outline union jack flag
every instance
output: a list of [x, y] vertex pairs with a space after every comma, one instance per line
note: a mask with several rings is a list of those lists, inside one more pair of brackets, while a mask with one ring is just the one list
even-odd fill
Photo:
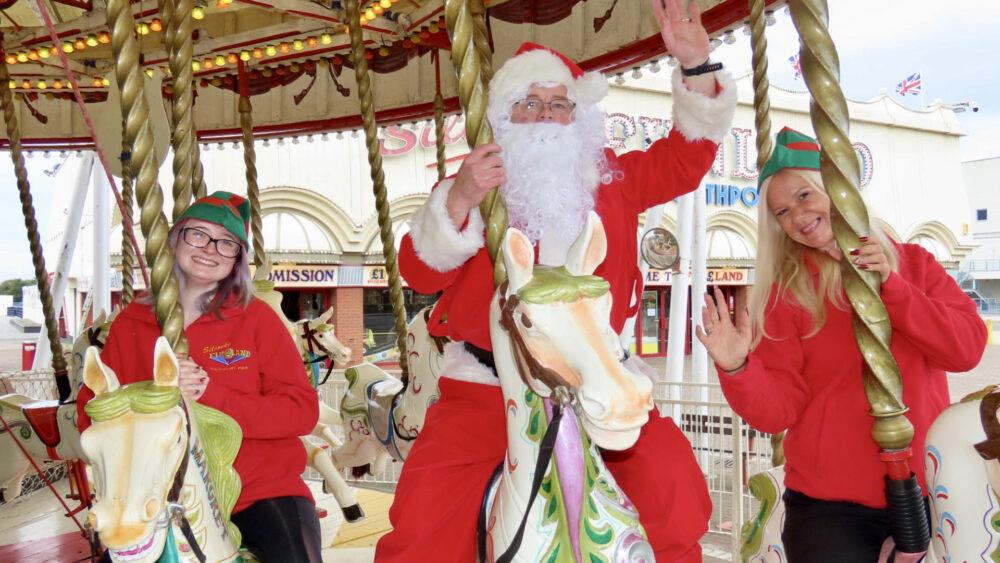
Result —
[[922, 86], [921, 75], [919, 72], [913, 74], [906, 78], [896, 85], [896, 92], [902, 96], [909, 94], [912, 95], [917, 95], [921, 93]]
[[799, 79], [802, 75], [801, 63], [799, 53], [789, 57], [788, 60], [792, 67], [795, 73], [794, 79]]

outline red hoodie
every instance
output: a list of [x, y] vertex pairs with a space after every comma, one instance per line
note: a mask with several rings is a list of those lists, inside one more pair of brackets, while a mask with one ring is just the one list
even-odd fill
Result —
[[[242, 491], [234, 510], [235, 514], [260, 499], [284, 496], [300, 496], [312, 500], [311, 493], [301, 478], [307, 459], [305, 449], [298, 437], [309, 434], [318, 420], [318, 402], [316, 392], [309, 384], [299, 353], [283, 324], [270, 307], [262, 301], [255, 299], [245, 308], [223, 307], [221, 319], [214, 315], [202, 315], [186, 329], [191, 359], [206, 370], [210, 381], [199, 403], [219, 410], [234, 418], [244, 431], [243, 442], [233, 465], [242, 479]], [[151, 307], [133, 302], [114, 320], [101, 358], [116, 374], [122, 385], [152, 378], [154, 343], [161, 332]], [[94, 395], [85, 385], [80, 391], [77, 404], [81, 432], [91, 424], [82, 408]]]

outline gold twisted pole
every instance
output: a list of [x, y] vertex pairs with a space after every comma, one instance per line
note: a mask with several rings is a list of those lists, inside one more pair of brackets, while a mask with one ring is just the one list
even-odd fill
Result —
[[259, 272], [266, 260], [260, 210], [255, 151], [253, 140], [252, 104], [248, 96], [241, 94], [238, 103], [241, 124], [248, 198], [251, 203], [251, 227], [254, 250], [253, 262]]
[[[773, 148], [771, 137], [771, 129], [769, 93], [769, 82], [767, 76], [768, 64], [766, 52], [767, 48], [767, 40], [765, 34], [766, 24], [764, 16], [764, 0], [749, 0], [753, 74], [755, 121], [757, 154], [757, 171], [762, 170]], [[772, 452], [772, 466], [784, 465], [783, 443], [784, 431], [771, 436]]]
[[[482, 39], [478, 37], [483, 31], [477, 20], [486, 11], [481, 0], [445, 0], [445, 18], [452, 47], [451, 51], [453, 65], [458, 75], [458, 91], [460, 101], [466, 112], [466, 128], [467, 140], [472, 148], [493, 141], [492, 129], [486, 117], [488, 76], [492, 74], [490, 63], [484, 53], [479, 50]], [[506, 277], [502, 261], [498, 259], [498, 252], [507, 228], [507, 210], [497, 188], [493, 188], [480, 203], [480, 212], [486, 220], [486, 244], [489, 255], [494, 264], [494, 285], [498, 285]]]
[[[173, 159], [173, 205], [172, 220], [176, 221], [188, 207], [192, 199], [192, 178], [194, 167], [194, 154], [197, 150], [192, 112], [193, 96], [193, 71], [192, 66], [193, 48], [191, 11], [193, 7], [193, 0], [176, 0], [173, 4], [164, 37], [168, 51], [169, 66], [173, 80], [172, 113], [173, 132], [171, 144], [174, 152]], [[164, 5], [170, 4], [171, 0], [165, 0]]]
[[2, 50], [0, 50], [0, 98], [10, 146], [10, 153], [14, 168], [18, 190], [34, 268], [36, 280], [52, 356], [52, 365], [55, 372], [60, 401], [66, 400], [70, 391], [66, 362], [63, 356], [56, 315], [54, 308], [34, 211], [32, 198], [21, 146], [20, 131], [15, 110], [13, 96], [9, 87], [9, 74]]
[[128, 236], [128, 230], [124, 225], [131, 225], [132, 221], [133, 195], [133, 188], [131, 164], [131, 160], [128, 154], [128, 148], [125, 144], [124, 129], [125, 125], [123, 122], [123, 142], [121, 159], [122, 163], [122, 185], [121, 194], [122, 204], [121, 208], [123, 229], [122, 234], [122, 306], [124, 307], [131, 303], [135, 297], [133, 273], [137, 261], [134, 248]]
[[[860, 246], [859, 237], [869, 234], [869, 219], [866, 207], [858, 191], [860, 175], [859, 163], [848, 136], [849, 118], [846, 102], [839, 83], [839, 60], [828, 30], [828, 14], [825, 0], [796, 0], [791, 3], [792, 16], [801, 37], [801, 62], [805, 79], [813, 98], [810, 108], [812, 122], [822, 149], [821, 168], [824, 183], [832, 204], [832, 223], [838, 244], [844, 252]], [[913, 427], [904, 414], [908, 410], [902, 399], [902, 385], [898, 366], [890, 350], [891, 328], [887, 311], [880, 298], [880, 274], [859, 269], [849, 260], [841, 260], [844, 289], [855, 312], [852, 316], [856, 340], [864, 360], [862, 375], [865, 392], [871, 407], [870, 413], [875, 419], [871, 432], [876, 443], [884, 450], [905, 450], [913, 438]]]
[[444, 132], [444, 98], [439, 91], [435, 96], [434, 105], [434, 115], [436, 142], [436, 157], [438, 177], [439, 182], [446, 178], [446, 172]]
[[380, 229], [380, 234], [387, 273], [397, 338], [397, 345], [400, 352], [399, 361], [400, 367], [404, 374], [408, 374], [408, 366], [406, 350], [406, 313], [398, 267], [396, 251], [385, 182], [385, 178], [377, 135], [377, 125], [375, 121], [373, 97], [367, 63], [364, 53], [363, 37], [358, 0], [346, 0], [345, 7], [349, 24], [351, 45], [366, 142]]
[[139, 47], [133, 35], [133, 21], [129, 0], [109, 0], [106, 11], [111, 37], [112, 52], [116, 62], [116, 79], [121, 89], [122, 115], [125, 124], [125, 144], [131, 148], [132, 168], [139, 207], [141, 228], [146, 241], [145, 255], [151, 264], [151, 289], [155, 299], [154, 309], [162, 332], [176, 353], [187, 355], [188, 343], [183, 331], [183, 315], [178, 300], [179, 285], [173, 270], [173, 252], [167, 240], [168, 226], [163, 210], [163, 194], [156, 180], [158, 166], [152, 149], [153, 135], [148, 123], [149, 110], [143, 91], [143, 78], [139, 64]]
[[769, 93], [767, 50], [767, 40], [765, 35], [766, 23], [764, 17], [764, 0], [750, 0], [750, 17], [753, 75], [755, 119], [757, 154], [757, 171], [761, 170], [766, 162], [773, 148], [771, 137], [771, 129]]

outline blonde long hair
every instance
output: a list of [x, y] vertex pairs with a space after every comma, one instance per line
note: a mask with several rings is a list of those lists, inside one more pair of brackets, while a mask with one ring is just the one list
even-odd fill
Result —
[[[758, 205], [758, 248], [755, 271], [755, 281], [750, 294], [749, 309], [754, 335], [752, 347], [756, 347], [764, 336], [770, 338], [763, 328], [769, 309], [780, 300], [800, 307], [808, 313], [812, 320], [812, 327], [806, 338], [814, 336], [826, 322], [826, 298], [839, 310], [846, 310], [850, 306], [843, 292], [840, 267], [837, 261], [824, 252], [804, 246], [788, 237], [767, 204], [767, 191], [776, 174], [764, 179], [759, 192]], [[898, 272], [898, 255], [892, 242], [880, 228], [873, 224], [873, 218], [869, 215], [869, 237], [883, 248], [891, 269]], [[785, 169], [778, 173], [786, 172], [800, 177], [827, 198], [820, 171], [811, 170]], [[814, 283], [807, 266], [806, 256], [818, 267], [818, 281]]]

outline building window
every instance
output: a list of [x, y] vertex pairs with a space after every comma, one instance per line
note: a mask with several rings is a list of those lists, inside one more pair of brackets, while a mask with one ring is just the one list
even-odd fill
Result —
[[986, 221], [988, 217], [987, 214], [987, 209], [977, 209], [976, 213], [977, 219], [977, 221]]
[[[398, 357], [397, 340], [395, 330], [395, 322], [392, 310], [392, 303], [389, 290], [383, 288], [369, 289], [365, 288], [364, 293], [363, 318], [365, 339], [364, 344], [364, 354], [366, 361], [378, 362], [383, 361], [395, 361]], [[417, 293], [410, 289], [403, 289], [403, 294], [408, 321], [425, 306], [432, 305], [438, 298], [438, 294], [426, 295]]]

